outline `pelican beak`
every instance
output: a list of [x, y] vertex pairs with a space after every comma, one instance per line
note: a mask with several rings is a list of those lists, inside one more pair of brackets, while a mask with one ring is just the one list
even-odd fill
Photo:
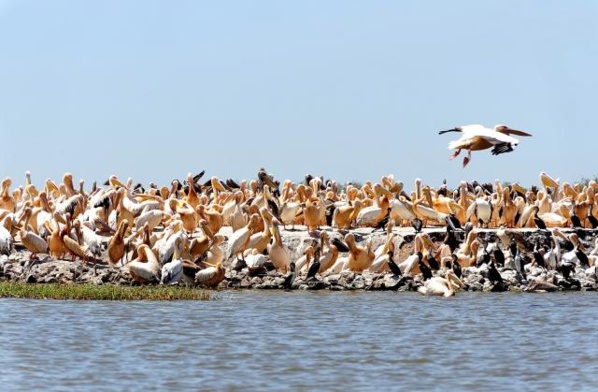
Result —
[[557, 182], [550, 177], [549, 175], [544, 172], [543, 171], [540, 175], [540, 179], [543, 186], [546, 187], [554, 188], [558, 188], [559, 186], [558, 182]]
[[508, 133], [514, 135], [527, 137], [532, 136], [530, 133], [520, 130], [514, 129], [507, 127], [507, 129]]
[[519, 193], [524, 194], [526, 193], [525, 189], [523, 187], [516, 183], [512, 183], [514, 184], [511, 184], [511, 188], [515, 191]]
[[114, 187], [120, 187], [124, 189], [128, 189], [125, 184], [122, 183], [119, 179], [115, 177], [111, 177], [109, 181], [110, 185]]

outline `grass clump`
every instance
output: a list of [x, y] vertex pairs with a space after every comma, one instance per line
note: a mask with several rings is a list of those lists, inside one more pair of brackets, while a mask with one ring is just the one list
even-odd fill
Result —
[[0, 298], [7, 298], [52, 299], [65, 300], [178, 300], [213, 300], [212, 292], [189, 287], [175, 286], [129, 286], [81, 284], [32, 284], [17, 282], [1, 282], [0, 287]]

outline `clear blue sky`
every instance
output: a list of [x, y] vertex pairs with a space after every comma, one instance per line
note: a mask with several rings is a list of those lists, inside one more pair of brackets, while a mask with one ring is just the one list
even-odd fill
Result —
[[[37, 184], [48, 178], [59, 179], [66, 170], [88, 181], [107, 179], [110, 174], [163, 184], [190, 171], [238, 179], [253, 178], [261, 165], [280, 178], [301, 179], [306, 172], [342, 180], [372, 180], [390, 172], [410, 185], [416, 176], [435, 186], [445, 178], [453, 185], [462, 180], [538, 182], [540, 170], [569, 181], [598, 174], [598, 139], [595, 121], [598, 105], [598, 1], [213, 1], [59, 1], [0, 0], [0, 174], [22, 185], [27, 168]], [[460, 160], [448, 162], [447, 143], [458, 134], [437, 135], [437, 131], [473, 122], [491, 126], [500, 123], [531, 132], [534, 138], [522, 140], [515, 152], [494, 158], [488, 151], [474, 153], [470, 166], [463, 170]]]

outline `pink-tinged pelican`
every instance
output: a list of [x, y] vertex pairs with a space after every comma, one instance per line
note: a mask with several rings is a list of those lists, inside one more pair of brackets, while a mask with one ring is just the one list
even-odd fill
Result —
[[513, 148], [519, 144], [519, 140], [509, 135], [526, 136], [532, 136], [531, 134], [518, 130], [512, 129], [504, 125], [496, 125], [493, 130], [478, 124], [473, 124], [454, 128], [449, 130], [439, 131], [439, 135], [450, 132], [461, 132], [462, 136], [458, 140], [449, 142], [448, 148], [457, 151], [448, 158], [451, 159], [456, 158], [463, 149], [468, 151], [468, 155], [463, 159], [463, 168], [471, 161], [471, 151], [485, 150], [492, 147], [492, 155], [497, 155], [513, 151]]

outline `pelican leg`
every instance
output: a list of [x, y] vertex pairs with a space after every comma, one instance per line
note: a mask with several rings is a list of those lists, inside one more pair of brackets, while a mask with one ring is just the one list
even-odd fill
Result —
[[471, 158], [471, 150], [468, 150], [468, 154], [467, 157], [464, 157], [463, 162], [463, 167], [466, 167], [469, 162], [470, 162]]
[[459, 150], [456, 150], [453, 154], [449, 156], [449, 160], [451, 160], [455, 158], [460, 154], [461, 150], [462, 149], [457, 149]]

